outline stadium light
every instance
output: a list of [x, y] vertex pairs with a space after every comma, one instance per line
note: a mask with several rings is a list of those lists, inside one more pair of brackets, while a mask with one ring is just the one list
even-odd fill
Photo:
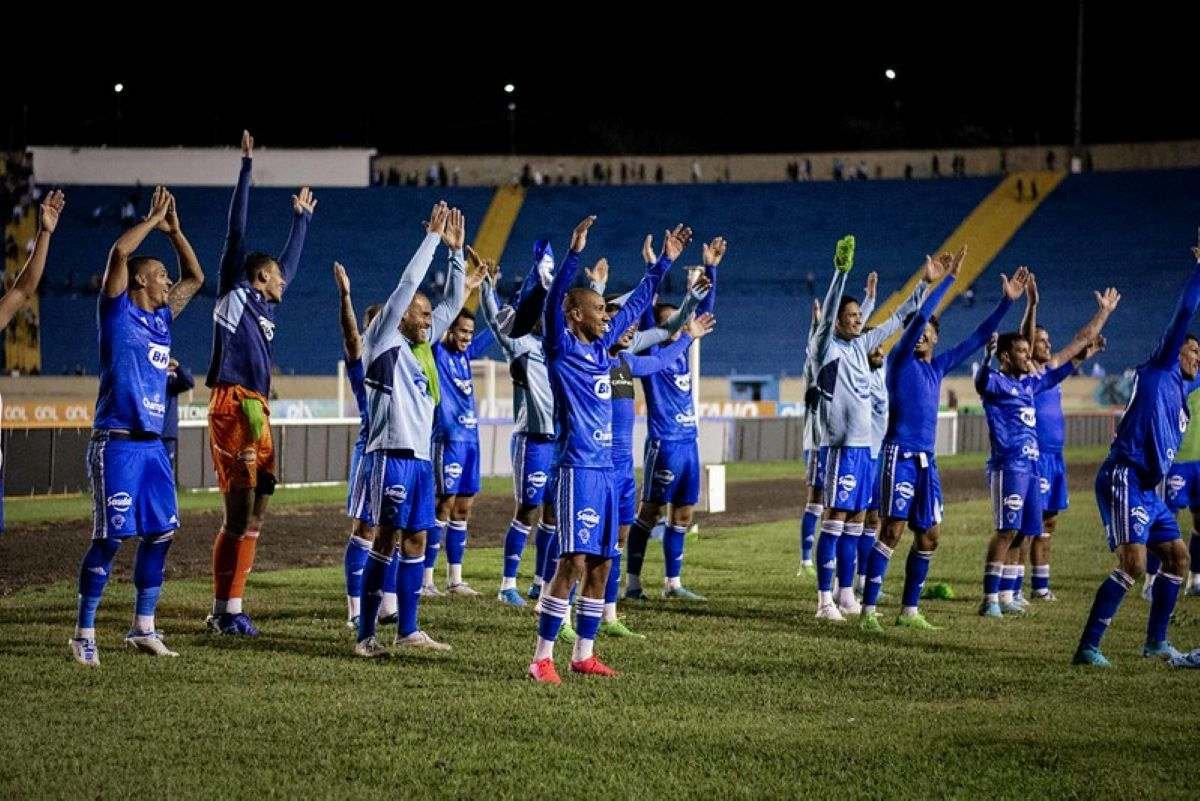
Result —
[[124, 87], [123, 83], [117, 83], [114, 87], [114, 91], [119, 94], [123, 91]]
[[515, 90], [514, 84], [510, 83], [504, 85], [504, 92], [508, 94], [512, 94]]
[[889, 80], [894, 80], [896, 77], [896, 73], [894, 69], [889, 68], [885, 70], [885, 77]]

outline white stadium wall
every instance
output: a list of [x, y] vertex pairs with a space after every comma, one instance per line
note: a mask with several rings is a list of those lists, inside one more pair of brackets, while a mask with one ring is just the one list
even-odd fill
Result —
[[[230, 158], [238, 151], [228, 148], [80, 148], [31, 146], [36, 183], [44, 185], [129, 185], [137, 181], [145, 185], [163, 184], [173, 186], [228, 186], [232, 181]], [[302, 185], [325, 187], [365, 187], [370, 185], [371, 161], [377, 151], [370, 149], [327, 149], [315, 150], [255, 149], [254, 184], [263, 187], [296, 187]]]

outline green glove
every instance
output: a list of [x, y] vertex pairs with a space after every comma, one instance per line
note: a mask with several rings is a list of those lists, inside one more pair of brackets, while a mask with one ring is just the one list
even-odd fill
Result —
[[835, 267], [839, 272], [848, 273], [852, 268], [854, 259], [855, 239], [854, 235], [847, 235], [837, 242], [834, 261]]
[[245, 398], [241, 403], [241, 408], [249, 423], [252, 440], [256, 443], [261, 436], [265, 422], [265, 418], [262, 401], [254, 398]]

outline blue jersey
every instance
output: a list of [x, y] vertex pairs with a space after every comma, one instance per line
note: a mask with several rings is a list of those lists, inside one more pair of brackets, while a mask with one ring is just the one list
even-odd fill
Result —
[[[1062, 407], [1062, 386], [1057, 386], [1035, 396], [1035, 403], [1037, 418], [1037, 437], [1040, 451], [1044, 453], [1061, 453], [1065, 445], [1065, 419]], [[1039, 371], [1046, 369], [1042, 367]]]
[[481, 356], [490, 346], [494, 340], [489, 328], [485, 327], [474, 337], [466, 351], [456, 351], [446, 346], [444, 342], [435, 343], [432, 349], [439, 376], [440, 400], [434, 419], [433, 440], [439, 442], [457, 441], [478, 443], [478, 421], [476, 415], [471, 361]]
[[635, 406], [634, 378], [651, 376], [670, 369], [681, 353], [685, 356], [692, 340], [689, 335], [684, 334], [677, 340], [649, 355], [637, 355], [627, 350], [620, 353], [611, 371], [613, 431], [613, 458], [632, 459], [633, 449], [633, 431], [636, 417]]
[[988, 424], [991, 455], [988, 461], [988, 469], [997, 470], [1006, 468], [1035, 470], [1039, 454], [1037, 439], [1035, 396], [1059, 384], [1074, 371], [1074, 364], [1068, 362], [1041, 375], [1028, 375], [1013, 377], [993, 369], [987, 363], [981, 366], [976, 376], [975, 384], [982, 400]]
[[652, 298], [659, 282], [672, 263], [664, 257], [648, 268], [645, 276], [623, 308], [612, 318], [607, 332], [597, 340], [586, 344], [567, 329], [562, 304], [579, 268], [579, 254], [571, 252], [566, 258], [553, 279], [545, 305], [544, 318], [544, 345], [551, 385], [554, 394], [557, 436], [556, 455], [559, 467], [612, 468], [612, 392], [610, 371], [614, 361], [608, 351], [624, 331], [637, 320]]
[[1165, 333], [1148, 360], [1137, 367], [1133, 393], [1119, 424], [1109, 455], [1109, 460], [1118, 460], [1133, 467], [1144, 488], [1156, 486], [1164, 478], [1178, 450], [1190, 418], [1186, 401], [1188, 389], [1178, 363], [1179, 353], [1185, 340], [1188, 325], [1200, 305], [1200, 268], [1195, 268]]
[[167, 305], [154, 311], [145, 311], [133, 304], [128, 293], [124, 292], [112, 299], [101, 293], [98, 305], [98, 319], [100, 362], [100, 378], [94, 425], [96, 429], [115, 429], [141, 433], [162, 435], [167, 405], [167, 369], [170, 358], [172, 313]]
[[360, 427], [356, 443], [365, 446], [369, 434], [368, 411], [368, 404], [365, 385], [365, 368], [361, 357], [348, 362], [346, 366], [346, 374], [354, 396], [360, 419]]
[[954, 281], [954, 276], [948, 276], [927, 298], [907, 326], [903, 334], [889, 354], [886, 375], [888, 395], [888, 423], [885, 441], [899, 445], [904, 450], [934, 454], [941, 384], [943, 378], [987, 342], [1011, 306], [1011, 301], [1004, 296], [994, 311], [960, 344], [928, 361], [915, 357], [915, 349], [927, 323]]
[[[234, 384], [269, 397], [273, 354], [272, 343], [275, 333], [275, 304], [251, 286], [244, 276], [245, 240], [252, 159], [244, 158], [229, 213], [228, 229], [221, 255], [218, 299], [213, 312], [213, 345], [206, 385]], [[294, 215], [288, 240], [278, 260], [285, 286], [290, 285], [296, 274], [310, 216], [305, 212]]]

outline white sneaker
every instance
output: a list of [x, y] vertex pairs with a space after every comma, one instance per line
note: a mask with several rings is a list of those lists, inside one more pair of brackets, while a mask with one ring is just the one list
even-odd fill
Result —
[[481, 594], [472, 588], [467, 582], [465, 581], [447, 585], [446, 595], [456, 595], [470, 597], [478, 596]]
[[827, 603], [819, 607], [816, 612], [816, 619], [821, 620], [826, 620], [832, 622], [845, 622], [845, 619], [839, 610], [837, 606], [832, 603]]
[[356, 656], [369, 659], [386, 657], [390, 654], [387, 649], [379, 643], [376, 636], [371, 636], [364, 640], [356, 643], [354, 647], [353, 652]]
[[432, 584], [427, 584], [422, 586], [418, 593], [420, 597], [426, 598], [443, 597], [445, 594], [437, 589], [436, 585]]
[[73, 658], [80, 664], [89, 667], [98, 667], [100, 663], [99, 658], [97, 645], [94, 639], [70, 638], [69, 643]]
[[843, 616], [857, 616], [861, 614], [862, 610], [862, 606], [852, 593], [845, 593], [839, 599], [838, 604], [838, 608]]
[[178, 653], [169, 649], [163, 641], [161, 633], [157, 631], [147, 632], [140, 632], [131, 630], [126, 636], [125, 641], [128, 646], [138, 651], [155, 656], [178, 657]]
[[426, 649], [436, 651], [447, 651], [451, 650], [451, 646], [447, 644], [436, 641], [422, 630], [418, 630], [405, 637], [396, 639], [395, 646], [402, 648], [407, 648]]

